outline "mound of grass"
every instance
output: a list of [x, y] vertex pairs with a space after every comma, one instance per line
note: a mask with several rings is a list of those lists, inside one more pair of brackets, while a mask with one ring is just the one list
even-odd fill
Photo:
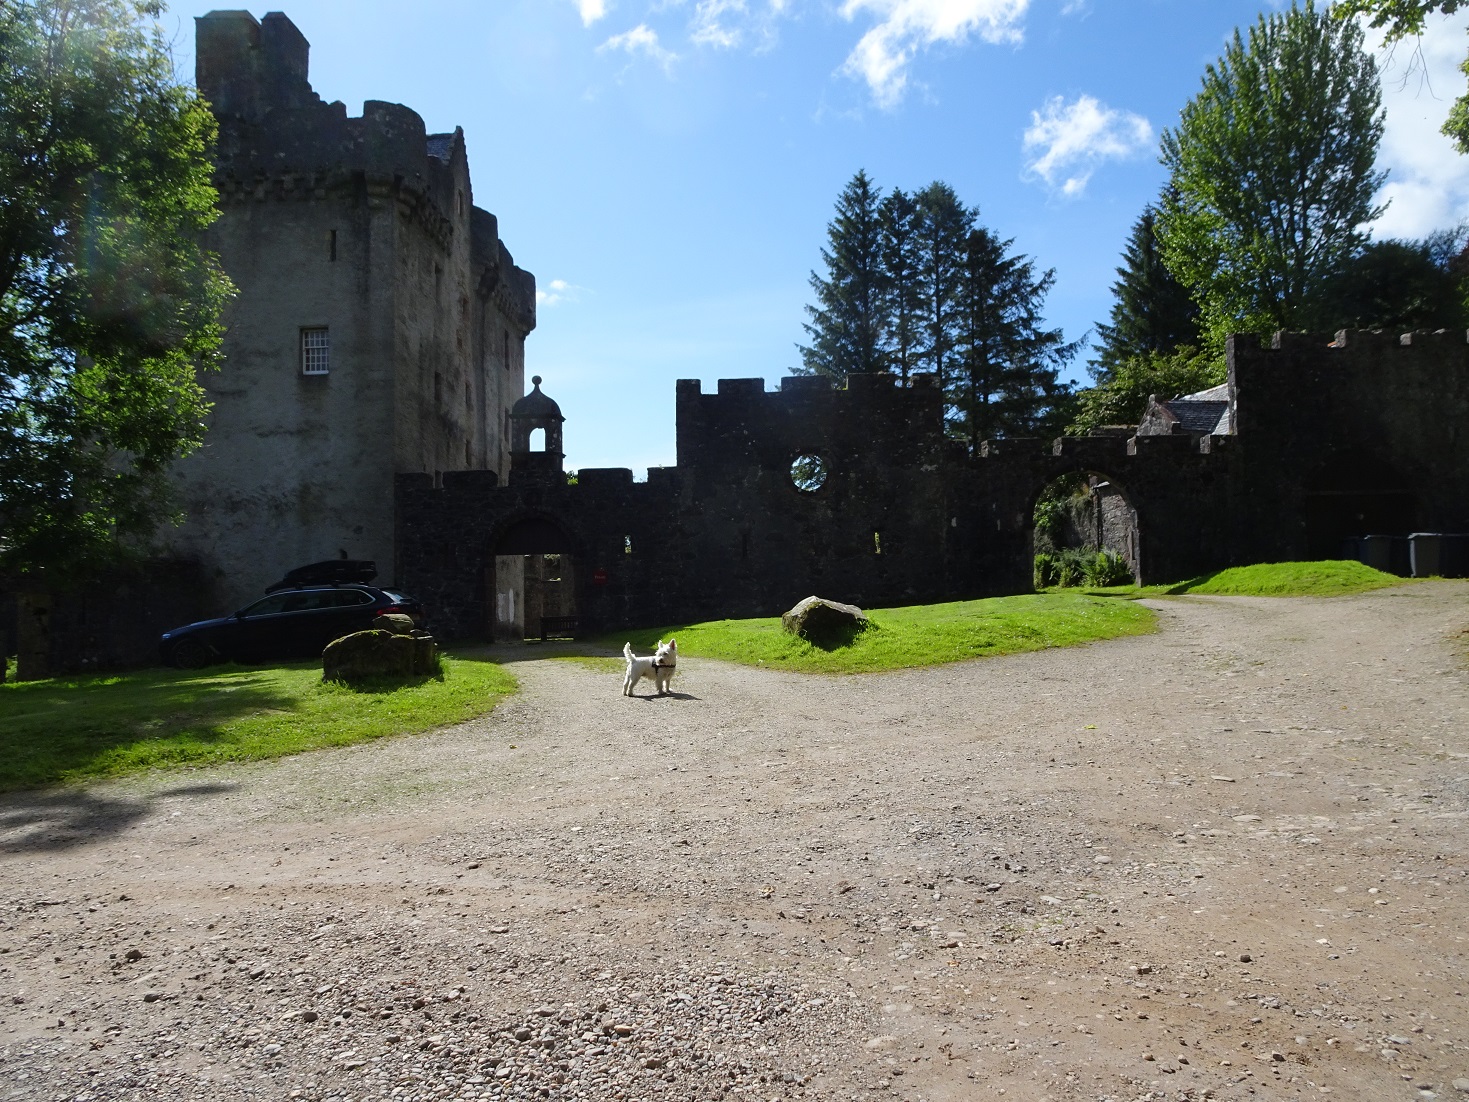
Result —
[[1108, 638], [1152, 632], [1155, 625], [1154, 613], [1141, 605], [1069, 592], [1029, 595], [869, 611], [872, 626], [845, 646], [825, 650], [783, 630], [779, 618], [717, 621], [671, 627], [600, 640], [605, 645], [618, 648], [629, 637], [638, 653], [648, 653], [657, 640], [676, 636], [681, 653], [785, 670], [814, 673], [855, 673], [916, 667], [1086, 643]]
[[1379, 571], [1355, 560], [1328, 560], [1313, 562], [1289, 562], [1236, 567], [1171, 586], [1161, 587], [1161, 592], [1167, 594], [1236, 595], [1243, 596], [1337, 596], [1361, 593], [1381, 588], [1404, 584], [1410, 580]]
[[267, 759], [330, 746], [343, 746], [381, 737], [418, 732], [484, 715], [517, 686], [514, 678], [494, 663], [444, 657], [440, 676], [353, 686], [322, 682], [320, 665], [303, 663], [274, 668], [226, 666], [198, 671], [146, 670], [121, 675], [65, 678], [0, 685], [0, 729], [5, 732], [5, 753], [0, 756], [0, 790], [123, 775], [149, 769]]

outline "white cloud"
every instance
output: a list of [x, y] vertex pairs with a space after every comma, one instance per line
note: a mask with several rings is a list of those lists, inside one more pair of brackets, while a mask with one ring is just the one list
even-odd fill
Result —
[[655, 61], [668, 71], [673, 63], [677, 59], [677, 55], [661, 46], [656, 32], [652, 30], [645, 24], [640, 24], [629, 31], [610, 37], [597, 48], [598, 52], [621, 50], [633, 56], [641, 54]]
[[1439, 132], [1452, 102], [1465, 92], [1465, 76], [1457, 70], [1465, 57], [1469, 13], [1431, 20], [1421, 41], [1407, 40], [1386, 51], [1381, 48], [1381, 36], [1369, 31], [1369, 45], [1375, 47], [1383, 77], [1383, 99], [1386, 110], [1385, 130], [1377, 164], [1391, 173], [1380, 198], [1391, 201], [1388, 210], [1373, 227], [1373, 236], [1415, 238], [1469, 219], [1469, 157], [1457, 152], [1451, 140]]
[[725, 22], [725, 16], [743, 17], [748, 14], [745, 0], [699, 0], [690, 27], [690, 38], [696, 44], [732, 49], [741, 43], [743, 36], [740, 26]]
[[553, 308], [565, 302], [569, 304], [578, 302], [582, 288], [567, 281], [559, 279], [552, 279], [545, 289], [538, 288], [536, 294], [537, 307]]
[[607, 5], [606, 0], [572, 0], [573, 4], [577, 7], [584, 27], [588, 27], [602, 18], [607, 14]]
[[918, 52], [940, 43], [964, 43], [972, 33], [989, 43], [1016, 43], [1022, 39], [1021, 24], [1030, 0], [844, 0], [840, 9], [842, 16], [851, 22], [860, 12], [874, 16], [878, 23], [864, 34], [841, 68], [845, 74], [864, 80], [879, 106], [890, 109], [900, 102], [907, 88], [909, 67]]
[[1082, 95], [1069, 105], [1059, 96], [1049, 98], [1041, 111], [1032, 111], [1032, 124], [1025, 132], [1023, 145], [1027, 154], [1026, 171], [1066, 197], [1076, 197], [1082, 193], [1096, 167], [1105, 160], [1125, 159], [1152, 147], [1155, 132], [1147, 119], [1133, 113], [1108, 107], [1092, 96]]

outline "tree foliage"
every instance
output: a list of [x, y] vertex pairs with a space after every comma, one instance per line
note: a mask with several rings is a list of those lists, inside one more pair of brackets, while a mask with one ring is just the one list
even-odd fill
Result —
[[959, 316], [954, 351], [957, 364], [948, 392], [956, 431], [973, 449], [986, 439], [1030, 435], [1060, 428], [1069, 409], [1070, 390], [1059, 381], [1058, 372], [1075, 354], [1077, 345], [1065, 343], [1061, 330], [1044, 328], [1039, 311], [1054, 280], [1053, 269], [1037, 275], [1032, 259], [1009, 253], [1013, 240], [1002, 241], [986, 228], [973, 229], [966, 242], [957, 295]]
[[1155, 395], [1165, 400], [1211, 388], [1226, 381], [1226, 365], [1221, 355], [1186, 346], [1170, 350], [1143, 352], [1125, 359], [1115, 365], [1110, 377], [1078, 393], [1076, 415], [1067, 429], [1069, 434], [1086, 435], [1108, 426], [1136, 426], [1142, 419], [1150, 396]]
[[922, 290], [919, 281], [919, 236], [921, 214], [917, 199], [899, 189], [895, 189], [883, 199], [879, 212], [881, 232], [881, 260], [883, 273], [884, 343], [887, 369], [897, 374], [906, 386], [919, 363], [920, 331], [924, 309]]
[[1420, 241], [1389, 240], [1369, 242], [1342, 271], [1331, 292], [1337, 327], [1404, 332], [1417, 329], [1469, 328], [1469, 311], [1466, 307], [1466, 278], [1469, 274], [1469, 253], [1465, 246], [1465, 228], [1437, 232]]
[[217, 357], [221, 310], [230, 286], [197, 237], [217, 212], [208, 154], [215, 123], [205, 104], [177, 81], [156, 20], [161, 5], [135, 0], [11, 0], [0, 5], [0, 530], [0, 569], [55, 580], [111, 559], [130, 538], [145, 536], [167, 514], [166, 466], [199, 443], [207, 404], [194, 374]]
[[1319, 328], [1328, 323], [1329, 288], [1346, 260], [1364, 244], [1361, 228], [1381, 213], [1372, 200], [1384, 176], [1373, 169], [1383, 125], [1376, 66], [1362, 48], [1362, 29], [1354, 22], [1334, 19], [1308, 3], [1258, 20], [1245, 40], [1237, 30], [1223, 56], [1206, 70], [1201, 91], [1184, 107], [1178, 126], [1164, 133], [1161, 158], [1171, 175], [1157, 223], [1166, 265], [1199, 301], [1206, 341], [1220, 348], [1227, 333]]
[[[1389, 42], [1423, 34], [1427, 16], [1436, 13], [1450, 15], [1469, 4], [1469, 0], [1339, 0], [1332, 12], [1339, 18], [1367, 17], [1370, 27], [1385, 31]], [[1469, 92], [1458, 98], [1451, 107], [1441, 132], [1453, 139], [1460, 153], [1469, 153]], [[1460, 64], [1460, 71], [1469, 77], [1469, 58]]]
[[817, 303], [805, 308], [811, 320], [803, 326], [811, 338], [811, 345], [799, 347], [806, 372], [829, 375], [843, 381], [850, 372], [872, 372], [884, 369], [884, 359], [880, 344], [882, 336], [883, 296], [882, 240], [879, 217], [880, 198], [864, 171], [858, 171], [837, 199], [836, 216], [827, 228], [828, 244], [820, 252], [828, 273], [824, 278], [813, 272], [809, 281]]
[[1097, 324], [1098, 349], [1090, 368], [1093, 378], [1102, 383], [1110, 378], [1119, 364], [1132, 357], [1154, 353], [1168, 353], [1182, 346], [1199, 344], [1199, 310], [1187, 287], [1170, 272], [1162, 258], [1156, 231], [1157, 208], [1149, 204], [1134, 225], [1123, 255], [1123, 265], [1116, 269], [1119, 278], [1112, 286], [1114, 298], [1109, 324]]
[[880, 197], [860, 171], [841, 193], [822, 254], [828, 273], [810, 277], [817, 302], [808, 306], [810, 345], [800, 347], [803, 371], [844, 379], [852, 372], [888, 371], [909, 386], [915, 374], [932, 375], [944, 395], [949, 432], [973, 445], [989, 437], [1048, 431], [1062, 426], [1069, 415], [1070, 388], [1059, 380], [1059, 369], [1073, 357], [1077, 348], [1041, 322], [1041, 312], [1055, 273], [1036, 273], [1033, 260], [1009, 252], [1012, 245], [978, 224], [977, 211], [965, 205], [950, 186], [938, 180], [912, 195], [897, 189]]

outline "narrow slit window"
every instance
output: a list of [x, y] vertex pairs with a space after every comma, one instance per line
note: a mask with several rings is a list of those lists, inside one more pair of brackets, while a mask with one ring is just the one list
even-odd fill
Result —
[[624, 535], [624, 554], [631, 555], [633, 550], [632, 543], [630, 535]]
[[872, 534], [873, 536], [873, 555], [880, 555], [883, 553], [881, 532], [875, 529]]
[[332, 229], [329, 235], [329, 260], [335, 262], [338, 258], [338, 230]]
[[301, 373], [305, 376], [323, 376], [330, 373], [330, 346], [329, 329], [325, 326], [300, 329], [300, 343]]
[[508, 330], [502, 329], [502, 361], [505, 369], [509, 370], [511, 366], [510, 359], [510, 340]]

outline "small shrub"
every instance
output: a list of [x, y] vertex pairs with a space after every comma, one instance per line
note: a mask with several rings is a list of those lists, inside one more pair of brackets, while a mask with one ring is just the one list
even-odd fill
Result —
[[1076, 552], [1070, 550], [1062, 552], [1056, 565], [1056, 585], [1063, 588], [1077, 586], [1083, 578], [1082, 568]]
[[1126, 562], [1115, 551], [1105, 549], [1097, 552], [1083, 563], [1083, 572], [1086, 584], [1093, 587], [1106, 587], [1130, 584], [1134, 579]]
[[1033, 572], [1033, 588], [1039, 590], [1047, 588], [1056, 584], [1056, 555], [1044, 552], [1034, 555]]

